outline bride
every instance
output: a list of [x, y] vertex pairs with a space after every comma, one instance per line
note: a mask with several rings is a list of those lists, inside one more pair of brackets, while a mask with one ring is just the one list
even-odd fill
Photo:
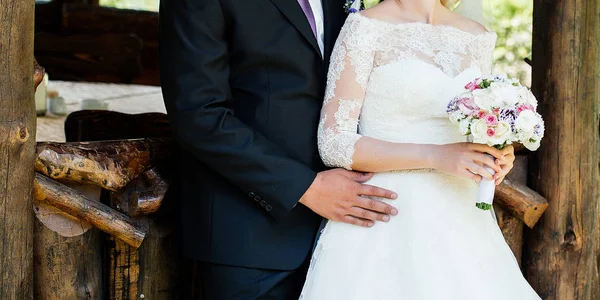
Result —
[[[454, 13], [444, 6], [445, 0], [386, 0], [375, 7], [349, 16], [341, 32], [332, 57], [319, 132], [319, 149], [324, 162], [329, 166], [376, 173], [369, 183], [397, 192], [399, 200], [387, 202], [398, 207], [398, 215], [385, 223], [370, 223], [371, 229], [330, 221], [323, 230], [314, 254], [301, 298], [305, 300], [326, 299], [384, 299], [433, 300], [540, 299], [526, 281], [492, 214], [475, 207], [477, 180], [494, 177], [482, 165], [503, 172], [499, 165], [504, 155], [512, 155], [512, 148], [503, 152], [487, 146], [467, 143], [447, 118], [446, 104], [456, 95], [463, 91], [465, 84], [491, 71], [491, 62], [496, 36], [478, 23]], [[492, 154], [497, 160], [487, 157], [484, 153]]]

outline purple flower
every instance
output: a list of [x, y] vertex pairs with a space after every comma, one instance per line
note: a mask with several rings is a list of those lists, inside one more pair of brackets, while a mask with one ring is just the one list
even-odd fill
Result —
[[354, 8], [349, 8], [348, 12], [351, 13], [355, 13], [358, 11]]

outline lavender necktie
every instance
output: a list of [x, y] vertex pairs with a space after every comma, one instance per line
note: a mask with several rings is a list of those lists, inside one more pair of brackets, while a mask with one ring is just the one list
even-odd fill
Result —
[[313, 32], [313, 34], [317, 39], [317, 34], [315, 20], [314, 16], [309, 0], [297, 0], [300, 5], [308, 21]]

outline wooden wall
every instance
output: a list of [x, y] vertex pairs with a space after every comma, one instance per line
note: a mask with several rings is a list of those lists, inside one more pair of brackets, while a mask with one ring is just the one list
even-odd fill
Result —
[[41, 65], [45, 67], [51, 78], [60, 80], [129, 83], [152, 85], [159, 85], [158, 60], [158, 13], [148, 11], [124, 10], [97, 6], [97, 0], [65, 0], [36, 5], [35, 42], [35, 55]]

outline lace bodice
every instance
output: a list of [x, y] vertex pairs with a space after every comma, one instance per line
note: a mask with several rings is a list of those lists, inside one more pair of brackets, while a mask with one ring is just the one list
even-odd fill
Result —
[[446, 106], [451, 99], [462, 91], [466, 83], [491, 71], [492, 52], [496, 41], [496, 34], [491, 32], [477, 35], [449, 26], [438, 26], [422, 23], [394, 24], [374, 19], [356, 13], [349, 16], [340, 34], [332, 55], [321, 119], [318, 130], [319, 150], [325, 165], [352, 169], [355, 145], [364, 135], [383, 140], [407, 143], [429, 143], [438, 144], [465, 141], [447, 119]]

